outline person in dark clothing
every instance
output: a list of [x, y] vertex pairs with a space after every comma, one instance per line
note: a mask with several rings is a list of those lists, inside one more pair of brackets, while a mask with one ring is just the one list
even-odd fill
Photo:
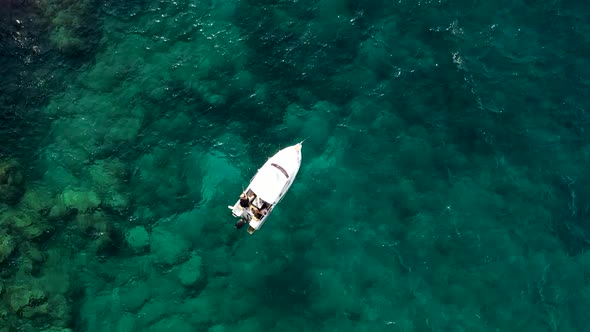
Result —
[[239, 202], [241, 207], [244, 208], [248, 208], [250, 204], [249, 200], [245, 193], [243, 193], [240, 197]]

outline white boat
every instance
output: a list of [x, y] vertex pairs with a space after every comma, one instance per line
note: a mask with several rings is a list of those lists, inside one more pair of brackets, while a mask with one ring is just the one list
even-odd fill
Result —
[[299, 170], [301, 162], [301, 157], [302, 141], [298, 144], [284, 148], [268, 159], [262, 167], [258, 169], [247, 188], [243, 191], [238, 200], [233, 206], [228, 206], [232, 211], [233, 216], [241, 219], [234, 224], [238, 230], [247, 223], [249, 224], [248, 233], [252, 234], [261, 227], [268, 218], [273, 210], [284, 196], [292, 184]]

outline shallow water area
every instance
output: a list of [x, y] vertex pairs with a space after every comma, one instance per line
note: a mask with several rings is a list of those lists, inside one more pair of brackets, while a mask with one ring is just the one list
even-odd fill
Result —
[[[359, 4], [347, 1], [193, 1], [61, 2], [45, 0], [36, 2], [0, 2], [0, 69], [5, 78], [0, 88], [0, 331], [419, 331], [466, 330], [489, 331], [585, 331], [590, 329], [586, 314], [590, 306], [589, 145], [588, 84], [589, 8], [576, 2], [524, 2], [370, 1]], [[230, 206], [257, 170], [274, 152], [303, 140], [303, 163], [292, 187], [261, 229], [252, 235], [235, 229]]]

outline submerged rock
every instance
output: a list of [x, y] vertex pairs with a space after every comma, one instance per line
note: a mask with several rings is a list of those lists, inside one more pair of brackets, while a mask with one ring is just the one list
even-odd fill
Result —
[[130, 248], [136, 252], [140, 252], [146, 249], [149, 244], [150, 236], [149, 234], [143, 226], [136, 226], [128, 231], [125, 235], [126, 241]]
[[5, 203], [11, 205], [16, 205], [20, 200], [24, 194], [25, 190], [25, 180], [23, 170], [20, 164], [13, 160], [0, 162], [0, 203]]
[[189, 286], [193, 285], [200, 279], [201, 275], [201, 264], [202, 262], [201, 257], [195, 254], [191, 258], [181, 265], [179, 273], [179, 278], [181, 283], [185, 286]]
[[87, 169], [88, 175], [92, 180], [93, 184], [100, 192], [105, 191], [109, 191], [113, 189], [117, 190], [123, 185], [127, 174], [126, 168], [124, 163], [117, 159], [112, 158], [110, 159], [105, 159], [97, 161]]
[[63, 54], [68, 56], [77, 57], [85, 53], [91, 52], [94, 48], [99, 40], [97, 32], [98, 26], [98, 3], [91, 1], [68, 1], [46, 0], [36, 2], [44, 17], [48, 20], [49, 40], [52, 46]]
[[104, 195], [102, 201], [105, 205], [117, 211], [123, 211], [128, 208], [129, 204], [129, 195], [125, 193], [110, 192]]
[[15, 244], [13, 238], [9, 235], [5, 233], [0, 233], [0, 263], [4, 262], [5, 259], [9, 257], [15, 248]]
[[6, 299], [8, 304], [11, 309], [15, 312], [22, 309], [26, 306], [34, 304], [45, 299], [46, 295], [41, 289], [37, 288], [33, 288], [22, 286], [12, 286], [7, 289], [6, 294]]
[[186, 259], [186, 254], [190, 247], [190, 243], [179, 234], [173, 233], [158, 226], [152, 230], [152, 239], [150, 245], [150, 250], [156, 263], [167, 266], [175, 265]]
[[80, 233], [86, 240], [83, 242], [89, 252], [96, 254], [107, 254], [112, 250], [116, 250], [119, 236], [117, 230], [114, 226], [110, 217], [106, 214], [99, 211], [91, 213], [77, 214], [73, 221], [73, 226], [77, 228]]
[[45, 214], [49, 212], [54, 204], [54, 197], [51, 196], [49, 192], [40, 188], [28, 188], [21, 201], [21, 205], [24, 209], [29, 210], [43, 214]]
[[149, 331], [170, 331], [185, 332], [195, 331], [195, 328], [189, 324], [183, 319], [178, 317], [165, 317], [150, 327]]
[[22, 235], [25, 239], [34, 239], [50, 229], [50, 225], [46, 223], [44, 219], [37, 214], [33, 213], [29, 213], [19, 210], [8, 210], [0, 216], [0, 226], [6, 229], [11, 229], [14, 233]]
[[69, 188], [65, 190], [61, 196], [63, 202], [67, 208], [75, 209], [82, 213], [86, 213], [91, 211], [97, 208], [101, 203], [101, 201], [97, 193], [91, 190], [85, 191], [87, 190]]

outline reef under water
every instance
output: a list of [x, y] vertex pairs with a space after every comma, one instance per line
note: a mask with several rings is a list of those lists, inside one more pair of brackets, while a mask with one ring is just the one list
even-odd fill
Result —
[[[474, 1], [263, 1], [112, 1], [0, 0], [0, 332], [26, 331], [209, 331], [588, 331], [590, 302], [590, 178], [589, 103], [586, 96], [590, 83], [590, 9], [582, 3], [561, 1], [479, 3]], [[236, 230], [227, 204], [233, 204], [256, 171], [275, 151], [304, 139], [303, 162], [293, 186], [261, 230], [252, 235]]]

